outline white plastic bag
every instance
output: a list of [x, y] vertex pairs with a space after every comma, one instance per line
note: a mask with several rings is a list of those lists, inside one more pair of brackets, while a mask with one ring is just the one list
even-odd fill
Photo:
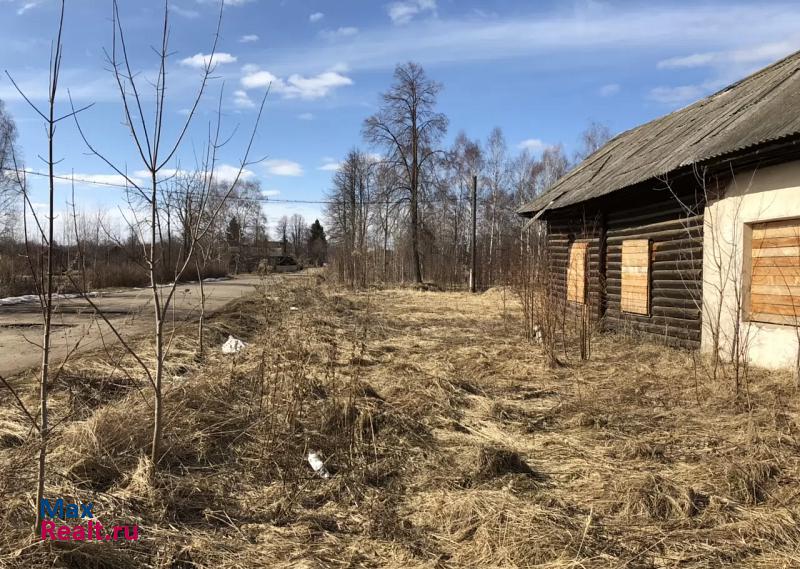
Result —
[[244, 342], [236, 338], [231, 335], [230, 334], [227, 340], [222, 346], [221, 349], [222, 353], [227, 354], [235, 354], [239, 352], [244, 349], [248, 345]]
[[330, 474], [325, 465], [319, 454], [311, 450], [308, 454], [307, 460], [316, 473], [323, 478], [326, 479], [330, 478]]

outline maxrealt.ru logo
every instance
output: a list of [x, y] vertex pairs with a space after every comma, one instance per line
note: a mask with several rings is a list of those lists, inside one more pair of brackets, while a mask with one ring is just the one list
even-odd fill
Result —
[[[101, 523], [94, 520], [93, 503], [66, 503], [60, 498], [53, 502], [45, 498], [40, 504], [40, 513], [43, 520], [41, 527], [41, 539], [59, 541], [96, 541], [138, 540], [138, 525], [112, 526], [107, 532]], [[55, 519], [62, 521], [81, 520], [77, 523], [56, 523]]]

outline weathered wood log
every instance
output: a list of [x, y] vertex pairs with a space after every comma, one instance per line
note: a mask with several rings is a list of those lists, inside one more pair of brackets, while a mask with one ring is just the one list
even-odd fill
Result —
[[658, 222], [644, 225], [632, 226], [629, 225], [623, 228], [615, 229], [608, 228], [608, 238], [635, 235], [639, 235], [656, 234], [662, 231], [676, 228], [687, 229], [702, 227], [704, 217], [702, 214], [695, 216]]
[[[653, 291], [670, 289], [673, 290], [697, 292], [701, 290], [702, 282], [697, 280], [681, 280], [680, 275], [675, 275], [675, 278], [665, 279], [650, 279], [650, 286]], [[609, 275], [606, 279], [607, 290], [619, 290], [621, 285], [621, 281], [618, 275]]]
[[662, 280], [683, 281], [682, 282], [700, 280], [702, 276], [702, 269], [688, 269], [679, 271], [669, 270], [652, 270], [651, 275], [652, 281]]
[[653, 316], [662, 316], [675, 318], [685, 320], [699, 321], [701, 316], [701, 311], [695, 307], [693, 308], [677, 308], [653, 305], [652, 312]]
[[665, 317], [640, 317], [619, 312], [618, 308], [609, 306], [604, 319], [613, 327], [619, 330], [630, 329], [639, 330], [662, 335], [672, 335], [680, 338], [700, 341], [701, 337], [701, 324], [697, 321], [694, 326], [688, 326], [686, 321], [682, 320]]
[[616, 235], [612, 236], [610, 231], [608, 238], [608, 243], [619, 243], [624, 240], [638, 238], [649, 238], [655, 240], [665, 240], [686, 237], [698, 237], [702, 235], [703, 226], [697, 226], [689, 229], [679, 227], [653, 232], [644, 232], [632, 233], [628, 235]]
[[[694, 259], [702, 261], [703, 250], [702, 247], [694, 247], [692, 248], [679, 248], [668, 250], [652, 250], [650, 254], [653, 261], [685, 260]], [[621, 251], [618, 250], [613, 252], [609, 251], [607, 255], [608, 264], [613, 263], [620, 264], [622, 259]]]
[[[693, 289], [681, 288], [672, 289], [651, 287], [651, 293], [654, 302], [658, 299], [670, 299], [691, 301], [698, 300], [702, 297], [701, 290], [698, 288]], [[608, 296], [620, 296], [622, 288], [618, 285], [611, 286], [607, 284], [606, 291]]]
[[688, 270], [694, 270], [692, 271], [702, 270], [703, 263], [701, 259], [689, 259], [685, 260], [679, 260], [651, 261], [651, 271], [666, 271], [675, 272], [682, 274]]

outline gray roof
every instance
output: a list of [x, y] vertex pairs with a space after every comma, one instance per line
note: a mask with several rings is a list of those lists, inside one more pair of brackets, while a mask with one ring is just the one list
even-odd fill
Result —
[[544, 209], [555, 209], [582, 202], [661, 176], [693, 164], [800, 133], [800, 52], [797, 52], [696, 103], [616, 136], [562, 178], [549, 190], [518, 210], [521, 215], [531, 215]]

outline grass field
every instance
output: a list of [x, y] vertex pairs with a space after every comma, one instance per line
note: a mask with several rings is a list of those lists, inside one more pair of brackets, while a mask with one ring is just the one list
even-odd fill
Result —
[[[69, 363], [55, 385], [54, 406], [58, 429], [52, 448], [47, 496], [93, 501], [96, 515], [107, 524], [138, 524], [140, 541], [124, 543], [42, 543], [33, 534], [34, 440], [6, 393], [0, 419], [0, 566], [97, 568], [372, 567], [800, 567], [800, 417], [796, 384], [789, 375], [752, 370], [745, 391], [735, 398], [730, 381], [709, 379], [693, 354], [617, 336], [596, 335], [590, 362], [565, 357], [561, 367], [549, 369], [539, 347], [524, 342], [519, 307], [510, 290], [494, 289], [480, 295], [395, 289], [354, 293], [321, 286], [272, 286], [215, 318], [210, 325], [214, 350], [204, 362], [196, 362], [191, 327], [173, 339], [164, 454], [154, 477], [146, 457], [150, 436], [150, 392], [129, 358], [118, 352], [94, 354]], [[250, 343], [238, 356], [222, 356], [217, 348], [230, 332]], [[304, 457], [312, 450], [324, 457], [331, 479], [317, 477]]]

